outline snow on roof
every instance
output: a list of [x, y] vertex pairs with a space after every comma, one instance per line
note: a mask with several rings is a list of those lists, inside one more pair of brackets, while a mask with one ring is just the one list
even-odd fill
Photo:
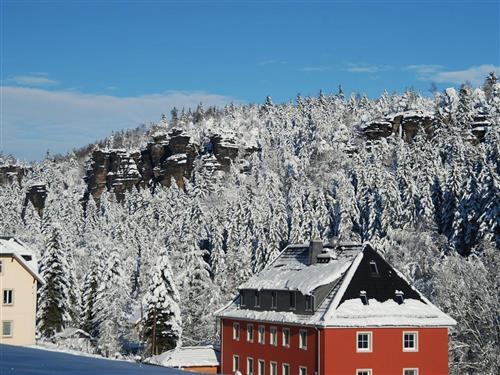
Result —
[[146, 359], [146, 362], [162, 366], [169, 367], [183, 368], [186, 367], [209, 366], [219, 366], [220, 352], [211, 345], [205, 346], [189, 346], [177, 348]]
[[41, 283], [43, 283], [43, 278], [39, 275], [37, 262], [32, 251], [24, 244], [19, 240], [13, 237], [0, 237], [0, 255], [12, 256], [29, 272]]
[[454, 320], [442, 312], [432, 304], [428, 304], [416, 299], [406, 299], [401, 305], [391, 299], [383, 302], [380, 302], [374, 299], [369, 299], [368, 305], [364, 305], [360, 298], [345, 300], [339, 307], [326, 313], [324, 318], [326, 326], [356, 326], [360, 327], [369, 326], [451, 326], [457, 324]]
[[81, 338], [79, 337], [91, 338], [91, 335], [81, 329], [74, 327], [67, 327], [53, 337], [58, 338], [64, 339], [73, 338]]
[[327, 263], [317, 263], [309, 266], [309, 245], [303, 245], [301, 246], [289, 246], [281, 253], [279, 257], [261, 272], [250, 279], [239, 287], [242, 289], [253, 289], [260, 290], [264, 289], [279, 290], [296, 290], [305, 295], [311, 294], [314, 290], [320, 286], [332, 283], [343, 275], [352, 263], [357, 254], [361, 252], [362, 248], [358, 246], [351, 249], [337, 251], [336, 258]]
[[288, 246], [273, 263], [261, 272], [242, 285], [239, 289], [264, 289], [295, 288], [301, 292], [314, 290], [317, 286], [332, 283], [333, 287], [327, 296], [313, 314], [303, 315], [292, 312], [264, 311], [240, 308], [238, 296], [230, 303], [216, 312], [219, 317], [262, 321], [279, 323], [284, 322], [288, 323], [332, 327], [357, 326], [451, 326], [455, 325], [456, 321], [441, 311], [412, 286], [400, 272], [393, 268], [396, 273], [404, 280], [420, 295], [422, 300], [407, 298], [401, 305], [391, 299], [381, 302], [371, 298], [368, 305], [364, 305], [360, 299], [352, 299], [340, 303], [344, 294], [359, 266], [364, 256], [364, 250], [372, 247], [368, 244], [363, 246], [355, 243], [340, 243], [336, 250], [326, 249], [330, 253], [335, 250], [337, 259], [332, 258], [329, 263], [324, 263], [309, 265], [305, 258], [308, 253], [308, 245], [300, 245]]

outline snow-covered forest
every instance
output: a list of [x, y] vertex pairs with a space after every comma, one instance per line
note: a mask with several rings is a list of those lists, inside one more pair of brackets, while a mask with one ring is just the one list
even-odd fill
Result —
[[[48, 337], [65, 326], [79, 327], [96, 337], [96, 350], [106, 355], [125, 351], [129, 342], [143, 340], [148, 353], [177, 345], [217, 341], [216, 326], [212, 313], [232, 299], [238, 285], [263, 267], [289, 243], [306, 242], [313, 238], [369, 241], [397, 268], [401, 270], [429, 299], [459, 322], [451, 332], [450, 364], [453, 374], [499, 374], [499, 316], [500, 222], [499, 163], [500, 85], [492, 73], [481, 88], [463, 87], [435, 93], [432, 99], [412, 91], [372, 99], [354, 94], [348, 97], [342, 92], [297, 98], [293, 103], [273, 104], [269, 97], [263, 105], [234, 105], [175, 112], [152, 126], [118, 134], [65, 156], [48, 156], [41, 162], [30, 164], [21, 184], [4, 182], [0, 187], [0, 234], [17, 236], [39, 252], [42, 276], [52, 281], [40, 289], [39, 332]], [[173, 180], [169, 187], [157, 184], [129, 190], [121, 200], [111, 191], [105, 191], [97, 202], [91, 195], [86, 204], [82, 202], [87, 187], [83, 177], [95, 147], [130, 150], [142, 148], [154, 136], [179, 128], [200, 144], [213, 132], [236, 134], [242, 147], [251, 142], [257, 151], [234, 158], [229, 171], [207, 167], [207, 163], [197, 162], [181, 188]], [[410, 137], [402, 126], [397, 133], [367, 136], [375, 124], [384, 124], [399, 114], [430, 118], [430, 126], [419, 125]], [[29, 201], [24, 209], [26, 193], [31, 186], [43, 184], [48, 190], [42, 217]], [[3, 164], [23, 164], [3, 155]], [[135, 320], [140, 319], [139, 334], [135, 334]]]

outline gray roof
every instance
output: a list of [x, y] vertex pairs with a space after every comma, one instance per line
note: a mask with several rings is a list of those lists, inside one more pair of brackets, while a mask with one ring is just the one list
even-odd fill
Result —
[[[370, 299], [369, 305], [363, 305], [359, 298], [347, 300], [341, 303], [342, 298], [348, 287], [363, 258], [366, 247], [359, 244], [349, 243], [340, 243], [336, 249], [328, 247], [324, 250], [332, 256], [330, 262], [308, 265], [308, 245], [289, 246], [281, 253], [279, 257], [261, 272], [242, 285], [239, 289], [278, 289], [299, 290], [303, 292], [309, 292], [321, 285], [332, 284], [332, 289], [317, 308], [312, 315], [298, 314], [294, 312], [284, 312], [272, 310], [264, 311], [241, 308], [238, 297], [215, 313], [217, 317], [224, 318], [268, 322], [331, 327], [414, 326], [451, 326], [457, 323], [441, 311], [422, 295], [422, 300], [408, 299], [402, 304], [398, 304], [391, 300], [380, 302]], [[402, 274], [395, 270], [401, 278], [407, 281]]]

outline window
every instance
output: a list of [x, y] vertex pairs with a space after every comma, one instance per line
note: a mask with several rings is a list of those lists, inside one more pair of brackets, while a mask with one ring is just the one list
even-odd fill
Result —
[[240, 292], [240, 305], [242, 306], [246, 306], [245, 301], [245, 296], [244, 292]]
[[13, 335], [12, 330], [12, 321], [3, 321], [2, 324], [2, 337], [12, 337]]
[[277, 375], [277, 363], [275, 362], [270, 362], [270, 375]]
[[260, 295], [258, 291], [255, 291], [254, 298], [254, 303], [255, 307], [260, 307]]
[[270, 345], [277, 346], [277, 327], [270, 327]]
[[307, 349], [307, 330], [300, 330], [299, 333], [299, 348], [302, 349]]
[[289, 293], [290, 301], [290, 309], [295, 309], [296, 307], [296, 296], [295, 292], [291, 292]]
[[418, 332], [403, 332], [403, 351], [418, 351]]
[[253, 375], [254, 373], [253, 369], [254, 363], [253, 358], [249, 357], [247, 357], [247, 366], [246, 371], [247, 369], [247, 375]]
[[265, 326], [259, 326], [258, 335], [258, 343], [261, 344], [265, 344]]
[[308, 295], [305, 298], [305, 310], [308, 311], [312, 311], [312, 296]]
[[265, 361], [263, 360], [259, 360], [258, 363], [258, 375], [265, 375]]
[[403, 375], [418, 375], [418, 369], [416, 368], [405, 368], [403, 371]]
[[282, 368], [282, 375], [290, 375], [290, 368], [289, 364], [283, 363]]
[[240, 338], [240, 327], [239, 323], [233, 323], [233, 340], [239, 340]]
[[4, 289], [3, 292], [3, 305], [13, 305], [13, 290], [11, 289]]
[[372, 332], [357, 332], [357, 352], [371, 352], [372, 350]]
[[357, 369], [356, 371], [356, 375], [372, 375], [372, 370], [370, 369]]
[[239, 356], [237, 355], [233, 355], [233, 372], [239, 371]]
[[378, 267], [375, 261], [370, 261], [369, 265], [370, 267], [370, 272], [372, 276], [378, 276], [379, 274]]
[[252, 324], [247, 324], [246, 328], [247, 336], [247, 342], [253, 342], [254, 339], [253, 326]]
[[290, 345], [290, 329], [288, 328], [283, 328], [282, 335], [282, 343], [283, 347], [289, 347]]
[[271, 309], [276, 309], [277, 307], [277, 292], [275, 291], [271, 291]]
[[3, 268], [3, 262], [4, 261], [0, 260], [0, 274], [2, 274]]
[[299, 375], [307, 375], [307, 368], [302, 366], [300, 366], [299, 369]]

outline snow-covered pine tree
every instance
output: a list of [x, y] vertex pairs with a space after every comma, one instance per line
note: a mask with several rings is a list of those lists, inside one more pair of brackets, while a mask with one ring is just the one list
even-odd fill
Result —
[[151, 277], [148, 291], [143, 300], [144, 312], [144, 316], [141, 323], [142, 329], [142, 336], [146, 344], [145, 350], [147, 354], [155, 355], [174, 348], [181, 345], [182, 330], [181, 313], [179, 306], [180, 302], [180, 298], [173, 279], [172, 271], [167, 252], [163, 251], [159, 258], [153, 271]]
[[41, 285], [38, 295], [38, 329], [44, 337], [51, 337], [56, 333], [61, 331], [70, 320], [69, 292], [68, 267], [65, 254], [62, 248], [59, 233], [57, 227], [52, 227], [50, 231], [47, 235], [46, 246], [42, 258], [40, 269], [45, 283]]

